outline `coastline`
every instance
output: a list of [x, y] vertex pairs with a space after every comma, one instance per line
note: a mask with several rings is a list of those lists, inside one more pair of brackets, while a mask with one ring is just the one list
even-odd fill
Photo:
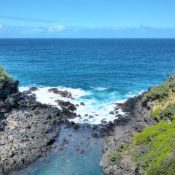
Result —
[[[15, 91], [7, 95], [7, 97], [1, 102], [4, 103], [5, 110], [4, 114], [6, 119], [1, 121], [1, 126], [3, 126], [1, 134], [1, 146], [2, 150], [1, 155], [1, 174], [9, 173], [15, 170], [22, 169], [34, 162], [39, 158], [45, 156], [48, 151], [51, 150], [54, 143], [59, 134], [60, 127], [63, 123], [67, 128], [79, 129], [80, 125], [73, 122], [69, 122], [67, 119], [75, 117], [74, 110], [70, 110], [74, 107], [71, 106], [69, 110], [61, 110], [56, 107], [40, 103], [36, 101], [36, 97], [32, 92], [36, 90], [36, 86], [27, 91], [21, 92], [18, 91], [18, 84], [13, 80], [9, 80], [16, 84]], [[87, 128], [88, 127], [92, 128], [92, 137], [100, 137], [104, 138], [104, 153], [100, 164], [106, 174], [110, 174], [113, 169], [109, 162], [105, 160], [111, 152], [111, 147], [115, 148], [125, 145], [131, 141], [132, 133], [137, 125], [137, 130], [144, 127], [141, 125], [145, 124], [143, 120], [143, 114], [138, 115], [138, 113], [141, 109], [139, 97], [129, 99], [123, 103], [118, 103], [117, 106], [113, 112], [119, 116], [113, 122], [97, 125], [93, 125], [87, 124]], [[121, 109], [129, 115], [125, 117], [118, 113], [118, 109]], [[63, 103], [62, 107], [67, 109], [71, 104]], [[7, 84], [3, 87], [7, 88]], [[58, 89], [50, 89], [53, 91]], [[134, 114], [136, 117], [132, 118]], [[66, 91], [67, 95], [70, 94]], [[115, 133], [114, 135], [111, 133]], [[123, 143], [121, 146], [121, 142]], [[137, 108], [134, 110], [132, 109]]]
[[119, 151], [123, 148], [128, 146], [131, 143], [135, 133], [137, 132], [141, 132], [144, 128], [155, 123], [155, 121], [147, 117], [146, 114], [147, 110], [142, 105], [141, 98], [144, 93], [140, 95], [129, 99], [124, 103], [121, 106], [124, 111], [128, 113], [127, 117], [126, 118], [122, 118], [120, 123], [119, 124], [115, 126], [114, 131], [112, 136], [106, 137], [104, 142], [103, 155], [100, 164], [106, 174], [119, 175], [117, 174], [126, 175], [137, 174], [137, 168], [135, 164], [133, 163], [132, 158], [128, 155], [124, 155], [123, 159], [122, 160], [119, 164], [115, 162], [111, 161], [113, 155], [115, 151]]
[[[42, 104], [36, 100], [36, 96], [32, 92], [36, 90], [36, 86], [32, 88], [27, 91], [19, 92], [18, 87], [19, 82], [14, 80], [11, 78], [6, 78], [1, 81], [2, 85], [0, 89], [1, 101], [1, 108], [0, 115], [1, 113], [0, 124], [0, 175], [9, 174], [15, 170], [19, 170], [24, 168], [28, 166], [40, 158], [46, 156], [47, 152], [52, 149], [55, 142], [60, 132], [61, 125], [67, 128], [73, 128], [73, 130], [78, 130], [82, 125], [73, 122], [68, 120], [76, 116], [74, 110], [75, 110], [75, 106], [69, 102], [58, 101], [61, 107], [61, 109], [54, 107], [50, 105]], [[90, 127], [91, 133], [91, 137], [95, 139], [102, 138], [109, 134], [113, 131], [114, 126], [111, 121], [107, 124], [95, 125], [85, 124], [85, 129]], [[50, 91], [56, 91], [56, 93], [61, 93], [62, 96], [69, 95], [69, 92], [61, 91], [57, 89], [50, 89]], [[65, 142], [68, 142], [67, 138], [64, 138]]]
[[115, 126], [112, 136], [106, 137], [105, 139], [103, 151], [104, 152], [100, 164], [104, 171], [108, 175], [140, 175], [144, 174], [155, 175], [159, 174], [174, 175], [174, 143], [173, 139], [175, 134], [175, 118], [175, 76], [171, 76], [171, 77], [159, 85], [151, 88], [147, 91], [138, 96], [129, 99], [123, 104], [120, 105], [124, 111], [128, 113], [127, 119], [123, 118], [122, 117], [121, 124]]
[[[137, 146], [137, 151], [141, 152], [140, 156], [144, 156], [148, 150], [148, 146], [147, 146], [133, 145], [133, 139], [140, 133], [144, 133], [145, 129], [161, 124], [162, 119], [166, 119], [164, 121], [165, 126], [171, 124], [173, 128], [173, 116], [175, 115], [174, 106], [175, 98], [174, 94], [175, 90], [175, 77], [171, 77], [161, 85], [149, 89], [148, 91], [129, 99], [123, 103], [116, 103], [116, 107], [112, 113], [118, 117], [113, 122], [103, 123], [97, 125], [85, 124], [84, 125], [68, 120], [76, 117], [76, 105], [68, 101], [59, 100], [55, 101], [59, 104], [60, 108], [55, 107], [51, 105], [43, 104], [37, 101], [36, 96], [33, 92], [37, 91], [37, 87], [32, 87], [24, 92], [19, 92], [18, 87], [19, 82], [14, 80], [5, 73], [1, 72], [0, 101], [1, 106], [0, 113], [0, 174], [5, 175], [17, 170], [23, 169], [30, 165], [40, 158], [45, 157], [49, 150], [54, 149], [57, 138], [59, 138], [60, 128], [63, 127], [72, 129], [78, 132], [82, 129], [88, 129], [90, 134], [86, 139], [89, 140], [91, 137], [95, 139], [102, 138], [104, 146], [103, 147], [103, 153], [100, 165], [106, 175], [110, 174], [113, 175], [129, 175], [133, 174], [138, 175], [143, 174], [145, 170], [135, 161], [133, 159], [131, 152], [134, 147]], [[67, 98], [72, 98], [72, 94], [68, 91], [63, 91], [56, 88], [48, 89], [49, 91]], [[69, 144], [70, 135], [67, 135], [62, 141], [64, 146]], [[117, 111], [121, 110], [128, 115], [123, 116]], [[84, 154], [84, 149], [78, 150], [82, 154]], [[166, 111], [160, 110], [161, 107]], [[147, 142], [152, 141], [148, 138]], [[57, 149], [61, 151], [62, 148]]]

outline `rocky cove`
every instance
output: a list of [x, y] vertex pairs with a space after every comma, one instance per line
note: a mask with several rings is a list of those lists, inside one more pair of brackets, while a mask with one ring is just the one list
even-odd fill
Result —
[[[27, 91], [19, 92], [18, 86], [19, 82], [14, 80], [2, 69], [1, 71], [0, 94], [1, 101], [0, 116], [0, 174], [10, 174], [16, 170], [24, 169], [25, 168], [40, 158], [46, 157], [57, 147], [60, 153], [64, 146], [68, 144], [73, 131], [81, 132], [85, 132], [85, 136], [79, 136], [85, 137], [87, 141], [82, 142], [80, 138], [76, 137], [79, 144], [89, 143], [89, 141], [93, 138], [97, 143], [99, 151], [96, 152], [101, 153], [102, 144], [102, 140], [106, 135], [110, 135], [115, 125], [111, 122], [107, 124], [95, 125], [91, 125], [87, 124], [83, 125], [77, 124], [68, 120], [69, 119], [75, 117], [76, 106], [69, 102], [65, 102], [61, 100], [57, 100], [57, 102], [61, 108], [54, 107], [50, 105], [42, 104], [36, 100], [36, 96], [32, 92], [38, 88], [31, 88]], [[61, 94], [63, 96], [68, 96], [68, 98], [72, 98], [70, 92], [60, 91], [56, 89], [50, 89], [52, 92]], [[86, 153], [86, 148], [77, 148], [73, 150], [82, 154]], [[61, 135], [62, 139], [59, 143], [59, 148], [55, 145], [59, 138], [60, 130], [63, 131]], [[65, 136], [65, 132], [70, 133]], [[84, 105], [83, 102], [79, 105]]]
[[[172, 175], [173, 157], [159, 160], [159, 156], [156, 155], [151, 158], [146, 156], [153, 150], [159, 148], [158, 144], [156, 148], [150, 142], [154, 143], [155, 131], [158, 135], [171, 130], [170, 135], [161, 138], [160, 142], [166, 138], [173, 138], [174, 127], [173, 116], [175, 115], [174, 106], [174, 86], [175, 78], [172, 77], [160, 86], [150, 88], [148, 92], [145, 92], [133, 98], [129, 98], [125, 103], [117, 103], [115, 109], [109, 113], [118, 117], [112, 122], [103, 122], [99, 125], [81, 124], [70, 121], [77, 116], [76, 111], [78, 106], [70, 102], [59, 99], [55, 101], [59, 106], [59, 108], [52, 105], [43, 104], [37, 101], [34, 92], [38, 90], [35, 86], [26, 91], [20, 92], [18, 88], [19, 82], [14, 80], [1, 68], [0, 89], [0, 174], [4, 175], [7, 174], [21, 175], [26, 174], [32, 175], [49, 174], [73, 174], [78, 175], [85, 174], [98, 175], [96, 174], [119, 175], [141, 175], [148, 171], [148, 174], [152, 175], [154, 171], [157, 175], [166, 173], [159, 166], [152, 168], [153, 163], [148, 170], [145, 165], [149, 166], [150, 161], [157, 161], [156, 165], [161, 162], [170, 168], [168, 174]], [[49, 91], [60, 95], [69, 99], [73, 98], [71, 93], [67, 91], [63, 91], [52, 87]], [[119, 109], [125, 112], [125, 117], [118, 113]], [[168, 155], [173, 155], [173, 151], [169, 150]], [[86, 105], [83, 101], [78, 105]], [[161, 148], [166, 145], [160, 145]], [[173, 149], [172, 142], [170, 143]], [[148, 158], [148, 162], [143, 162], [147, 160]]]

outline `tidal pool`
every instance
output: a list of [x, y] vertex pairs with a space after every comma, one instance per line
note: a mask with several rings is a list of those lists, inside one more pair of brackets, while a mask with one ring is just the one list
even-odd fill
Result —
[[102, 139], [98, 138], [94, 138], [91, 136], [92, 132], [91, 129], [84, 126], [77, 130], [75, 130], [62, 126], [59, 136], [54, 146], [55, 146], [47, 155], [46, 157], [41, 158], [26, 168], [22, 170], [18, 171], [12, 173], [12, 175], [103, 175], [102, 169], [99, 165], [102, 154]]

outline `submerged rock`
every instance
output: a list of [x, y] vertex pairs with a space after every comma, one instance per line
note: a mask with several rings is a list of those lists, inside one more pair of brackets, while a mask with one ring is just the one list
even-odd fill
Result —
[[83, 102], [81, 102], [80, 105], [84, 106], [86, 104]]

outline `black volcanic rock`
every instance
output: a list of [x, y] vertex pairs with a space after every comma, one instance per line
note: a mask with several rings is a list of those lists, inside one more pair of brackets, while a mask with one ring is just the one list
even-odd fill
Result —
[[19, 82], [18, 81], [14, 81], [14, 80], [10, 78], [6, 78], [2, 80], [0, 80], [0, 97], [1, 99], [5, 99], [10, 95], [14, 93], [17, 93], [18, 91], [18, 86]]
[[[19, 82], [12, 79], [7, 76], [3, 71], [2, 75], [2, 70], [0, 67], [0, 175], [7, 174], [14, 170], [22, 168], [35, 161], [35, 160], [43, 155], [45, 155], [47, 150], [51, 149], [59, 132], [60, 128], [59, 125], [67, 118], [71, 115], [72, 116], [72, 112], [76, 108], [70, 103], [64, 103], [66, 111], [47, 105], [42, 104], [36, 101], [36, 97], [34, 94], [23, 92], [22, 93], [18, 91], [18, 86]], [[73, 127], [78, 130], [78, 125], [74, 124]], [[35, 87], [29, 90], [37, 90]]]

